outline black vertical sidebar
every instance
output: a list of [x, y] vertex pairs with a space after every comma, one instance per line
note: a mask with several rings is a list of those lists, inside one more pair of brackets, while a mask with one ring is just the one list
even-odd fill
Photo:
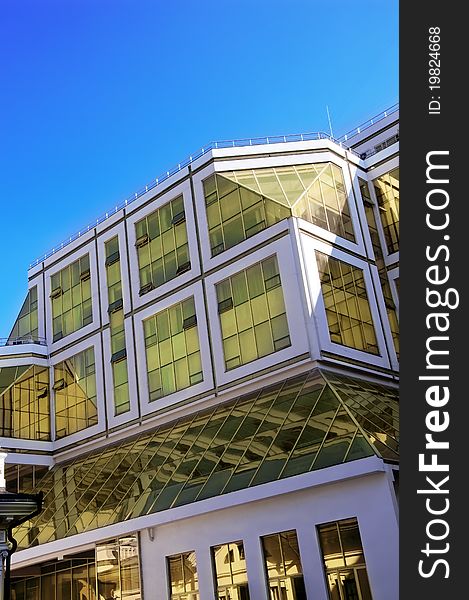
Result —
[[468, 285], [469, 230], [466, 225], [469, 202], [466, 179], [469, 175], [469, 166], [464, 149], [468, 128], [467, 68], [469, 32], [458, 3], [429, 0], [423, 3], [400, 2], [400, 184], [402, 193], [400, 277], [401, 369], [401, 439], [402, 443], [400, 529], [401, 599], [422, 598], [426, 600], [469, 597], [464, 548], [469, 527], [466, 513], [469, 508], [466, 483], [469, 479], [469, 470], [466, 465], [469, 443], [469, 395], [467, 381], [469, 374], [469, 352], [465, 343], [469, 335]]

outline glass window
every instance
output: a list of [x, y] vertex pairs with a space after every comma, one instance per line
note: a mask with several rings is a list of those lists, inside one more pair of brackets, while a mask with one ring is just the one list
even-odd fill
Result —
[[114, 410], [114, 415], [120, 415], [130, 410], [130, 402], [128, 380], [128, 370], [126, 354], [125, 334], [120, 261], [118, 237], [116, 236], [105, 243], [106, 271], [108, 294], [111, 343], [111, 357], [113, 384]]
[[241, 173], [239, 178], [236, 173], [231, 173], [226, 176], [216, 174], [212, 175], [203, 182], [210, 242], [212, 257], [232, 247], [262, 230], [285, 218], [291, 217], [291, 211], [288, 206], [277, 205], [276, 209], [271, 206], [276, 204], [274, 200], [249, 187], [245, 187], [246, 180]]
[[261, 537], [266, 572], [270, 597], [270, 600], [307, 600], [297, 537], [295, 530], [283, 532]]
[[6, 367], [0, 368], [0, 436], [34, 440], [50, 440], [50, 415], [49, 392], [49, 370], [43, 367], [35, 366], [26, 366], [22, 367]]
[[359, 178], [359, 183], [369, 231], [372, 242], [376, 264], [378, 271], [389, 323], [397, 356], [399, 357], [399, 325], [397, 312], [388, 277], [381, 243], [378, 232], [374, 209], [369, 190], [368, 185], [365, 181]]
[[368, 580], [364, 555], [358, 525], [356, 518], [353, 518], [318, 526], [318, 532], [323, 558], [325, 571], [328, 583], [331, 600], [372, 600], [372, 597]]
[[37, 285], [29, 290], [25, 300], [8, 339], [8, 342], [19, 341], [38, 341], [38, 308]]
[[54, 366], [54, 381], [56, 420], [56, 435], [58, 439], [97, 424], [98, 420], [97, 411], [96, 384], [94, 349], [90, 348]]
[[212, 547], [212, 558], [215, 572], [216, 596], [216, 600], [250, 600], [248, 584], [246, 565], [243, 542], [240, 541]]
[[89, 255], [87, 254], [55, 274], [51, 278], [51, 296], [53, 324], [53, 341], [56, 341], [85, 326], [92, 322], [92, 310], [91, 287]]
[[[237, 243], [264, 228], [292, 215], [306, 220], [347, 240], [355, 241], [354, 231], [342, 171], [338, 166], [332, 163], [314, 164], [227, 172], [213, 176], [206, 181], [205, 194], [210, 233], [217, 238], [211, 241], [212, 255], [227, 248], [225, 226], [238, 216], [238, 238]], [[229, 198], [230, 215], [223, 211], [223, 195]], [[214, 246], [214, 242], [224, 241], [219, 250]], [[225, 184], [228, 179], [232, 181], [231, 186]], [[234, 184], [238, 186], [237, 191]]]
[[160, 312], [147, 319], [143, 322], [145, 343], [150, 402], [201, 382], [203, 378], [197, 322], [194, 298], [191, 297]]
[[190, 269], [190, 259], [184, 208], [183, 196], [179, 196], [135, 224], [137, 240], [136, 244], [138, 256], [140, 281], [140, 296], [154, 289]]
[[399, 167], [373, 181], [374, 186], [380, 212], [381, 222], [385, 236], [388, 254], [399, 251]]
[[363, 270], [359, 268], [316, 251], [317, 262], [329, 331], [331, 341], [349, 347], [374, 354], [379, 354], [378, 345], [366, 288]]
[[226, 370], [237, 367], [287, 347], [291, 344], [280, 276], [276, 257], [272, 256], [232, 276], [216, 285], [218, 307], [223, 343]]
[[140, 600], [140, 570], [139, 561], [138, 540], [136, 535], [128, 535], [96, 546], [96, 571], [98, 598], [125, 600]]
[[170, 600], [199, 600], [199, 591], [195, 551], [185, 553], [172, 556], [167, 558], [170, 592]]
[[27, 493], [44, 491], [44, 510], [32, 521], [19, 526], [14, 533], [20, 548], [60, 539], [73, 532], [79, 533], [237, 490], [374, 455], [396, 463], [399, 457], [399, 418], [397, 389], [331, 372], [314, 369], [224, 403], [165, 424], [130, 439], [125, 438], [108, 447], [100, 449], [37, 473], [25, 469], [8, 476], [8, 481], [18, 480], [18, 489]]

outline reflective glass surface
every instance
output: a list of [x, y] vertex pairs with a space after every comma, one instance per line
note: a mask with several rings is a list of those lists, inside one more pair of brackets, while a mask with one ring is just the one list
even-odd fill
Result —
[[399, 358], [399, 326], [396, 308], [390, 286], [387, 271], [380, 239], [377, 228], [377, 222], [375, 216], [374, 207], [369, 190], [368, 185], [365, 181], [359, 178], [359, 183], [370, 235], [374, 251], [376, 266], [377, 266], [383, 295], [395, 349], [397, 355]]
[[15, 536], [21, 547], [43, 543], [125, 520], [306, 472], [374, 455], [394, 460], [398, 459], [398, 406], [396, 389], [324, 371], [313, 370], [204, 411], [198, 412], [130, 440], [126, 439], [104, 449], [55, 466], [30, 488], [25, 484], [24, 492], [42, 490], [44, 494], [44, 510], [38, 517], [16, 529]]
[[211, 251], [213, 257], [279, 221], [291, 216], [291, 209], [287, 206], [283, 206], [274, 200], [243, 184], [242, 176], [238, 178], [234, 172], [225, 176], [216, 174], [206, 179], [203, 183]]
[[301, 561], [297, 537], [295, 530], [265, 536], [261, 538], [263, 550], [265, 568], [267, 576], [270, 600], [306, 600], [307, 598], [303, 577]]
[[140, 284], [140, 295], [144, 294], [153, 289], [174, 278], [181, 273], [190, 269], [190, 258], [184, 209], [183, 196], [179, 196], [135, 224], [137, 241], [136, 242], [139, 266]]
[[89, 348], [54, 366], [55, 415], [56, 421], [56, 435], [58, 439], [94, 425], [98, 423], [97, 410], [96, 381], [95, 369], [94, 348]]
[[380, 215], [387, 246], [388, 254], [399, 251], [399, 168], [398, 168], [374, 180], [373, 182], [378, 203], [380, 210]]
[[302, 218], [347, 240], [355, 241], [354, 231], [342, 171], [339, 167], [332, 163], [313, 164], [237, 171], [226, 172], [208, 178], [204, 183], [204, 191], [207, 209], [212, 255], [216, 254], [251, 236], [264, 228], [292, 215]]
[[9, 337], [8, 342], [20, 339], [27, 340], [31, 339], [33, 341], [38, 339], [38, 308], [37, 287], [35, 286], [29, 290]]
[[191, 386], [202, 381], [203, 377], [194, 297], [191, 297], [145, 320], [143, 324], [145, 342], [150, 402], [154, 400]]
[[363, 271], [359, 268], [317, 251], [316, 256], [330, 338], [332, 342], [356, 349], [374, 354], [379, 354], [376, 336]]
[[235, 543], [224, 544], [212, 547], [212, 556], [215, 578], [216, 600], [250, 600], [245, 557], [243, 543], [240, 541]]
[[50, 440], [50, 406], [49, 373], [48, 368], [35, 366], [7, 367], [0, 367], [0, 436], [34, 440]]
[[[21, 571], [12, 571], [11, 600], [141, 600], [138, 544], [136, 535], [129, 535], [99, 544], [92, 550], [78, 554], [65, 555], [63, 559], [50, 561], [34, 566], [27, 575], [21, 575]], [[37, 573], [31, 577], [31, 570]]]
[[244, 270], [217, 284], [216, 289], [226, 369], [228, 370], [247, 363], [287, 347], [291, 344], [280, 276], [276, 257], [272, 256]]
[[114, 399], [114, 414], [118, 415], [130, 411], [130, 401], [129, 394], [124, 322], [124, 313], [122, 299], [121, 269], [119, 252], [118, 237], [116, 236], [105, 243], [106, 272], [108, 295], [111, 344], [111, 356]]
[[331, 600], [372, 600], [366, 569], [366, 565], [357, 520], [353, 518], [318, 526], [318, 531]]
[[63, 337], [87, 325], [92, 322], [92, 310], [91, 287], [89, 255], [85, 255], [69, 265], [51, 277], [51, 296], [53, 323], [53, 341], [57, 341]]
[[169, 577], [170, 600], [199, 600], [199, 592], [195, 551], [185, 553], [172, 556], [167, 558], [168, 571]]

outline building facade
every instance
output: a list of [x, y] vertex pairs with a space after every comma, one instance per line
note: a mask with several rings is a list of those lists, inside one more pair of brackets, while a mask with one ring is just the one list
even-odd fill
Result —
[[8, 340], [0, 349], [0, 445], [7, 453], [6, 478], [9, 491], [44, 492], [44, 512], [13, 532], [19, 546], [12, 558], [12, 599], [17, 600], [314, 600], [395, 600], [398, 596], [398, 367], [399, 213], [398, 110], [396, 106], [337, 141], [322, 133], [213, 144], [32, 265], [28, 274], [28, 294]]

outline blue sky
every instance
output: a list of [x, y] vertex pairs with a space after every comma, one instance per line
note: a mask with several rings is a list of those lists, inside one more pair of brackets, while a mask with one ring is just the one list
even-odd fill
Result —
[[38, 257], [200, 147], [212, 140], [328, 130], [326, 104], [331, 112], [334, 134], [343, 133], [398, 101], [398, 0], [202, 0], [40, 0], [1, 0], [0, 5], [1, 92], [0, 97], [0, 212], [1, 257], [0, 264], [0, 338], [8, 335], [27, 291], [27, 266]]

